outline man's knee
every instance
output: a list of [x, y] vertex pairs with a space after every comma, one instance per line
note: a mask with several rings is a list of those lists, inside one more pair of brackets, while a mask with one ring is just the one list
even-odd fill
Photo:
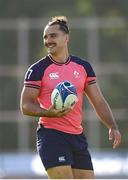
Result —
[[73, 175], [71, 166], [59, 166], [55, 167], [49, 168], [47, 170], [48, 177], [51, 179], [73, 179]]
[[76, 179], [95, 179], [94, 171], [93, 170], [89, 170], [77, 169], [72, 169], [73, 175], [75, 180]]

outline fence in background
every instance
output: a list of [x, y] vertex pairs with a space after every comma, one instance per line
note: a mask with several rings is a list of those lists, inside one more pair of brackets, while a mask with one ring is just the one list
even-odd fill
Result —
[[[4, 81], [10, 81], [7, 79], [13, 78], [15, 79], [16, 87], [15, 85], [9, 88], [6, 93], [8, 93], [12, 88], [16, 89], [16, 95], [15, 95], [17, 107], [15, 109], [11, 110], [7, 108], [0, 109], [0, 127], [3, 123], [8, 128], [7, 131], [7, 136], [10, 130], [11, 131], [9, 123], [12, 123], [16, 125], [15, 128], [17, 128], [17, 134], [13, 135], [18, 137], [17, 138], [15, 147], [14, 151], [20, 152], [29, 151], [33, 151], [30, 144], [31, 138], [33, 141], [32, 132], [31, 130], [33, 125], [37, 124], [37, 121], [29, 117], [22, 116], [19, 109], [19, 105], [20, 95], [23, 83], [24, 74], [30, 64], [29, 58], [30, 60], [30, 31], [35, 30], [42, 31], [43, 27], [46, 25], [47, 21], [46, 19], [0, 19], [0, 33], [4, 31], [7, 32], [14, 32], [17, 40], [17, 49], [15, 49], [17, 56], [16, 64], [9, 61], [5, 65], [0, 59], [0, 71], [1, 87]], [[112, 76], [118, 74], [121, 79], [122, 74], [128, 76], [127, 71], [128, 63], [122, 61], [118, 62], [105, 62], [99, 61], [100, 57], [100, 47], [99, 43], [100, 35], [100, 29], [108, 29], [113, 28], [122, 29], [126, 27], [126, 21], [122, 18], [101, 18], [93, 17], [91, 18], [70, 18], [70, 25], [71, 29], [81, 30], [85, 30], [87, 34], [86, 39], [83, 37], [82, 41], [85, 41], [87, 48], [87, 54], [85, 54], [85, 58], [87, 55], [92, 61], [94, 65], [95, 70], [99, 79], [105, 76], [109, 79]], [[86, 111], [87, 117], [85, 118], [83, 114], [83, 120], [87, 119], [88, 123], [88, 132], [87, 136], [90, 141], [90, 147], [94, 145], [96, 148], [100, 148], [101, 144], [101, 138], [99, 127], [100, 129], [99, 121], [96, 117], [92, 109], [87, 105], [87, 113]], [[127, 117], [126, 113], [127, 111], [126, 107], [122, 106], [121, 108], [113, 109], [113, 111], [117, 119], [118, 120], [122, 119], [122, 120], [126, 121]], [[92, 131], [93, 133], [95, 128], [95, 136], [92, 136]], [[1, 128], [1, 135], [5, 133]], [[1, 92], [1, 97], [5, 93]], [[11, 104], [14, 100], [13, 97], [12, 102], [7, 102]], [[3, 100], [1, 103], [1, 108], [2, 106]], [[109, 86], [108, 82], [105, 83]], [[6, 95], [5, 100], [6, 102]], [[2, 142], [2, 135], [1, 140]], [[6, 54], [6, 48], [5, 51]]]

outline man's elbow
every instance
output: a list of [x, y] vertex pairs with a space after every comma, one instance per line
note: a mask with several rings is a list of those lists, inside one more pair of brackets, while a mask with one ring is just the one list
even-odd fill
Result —
[[28, 104], [22, 103], [20, 106], [21, 113], [24, 115], [29, 115], [29, 108]]

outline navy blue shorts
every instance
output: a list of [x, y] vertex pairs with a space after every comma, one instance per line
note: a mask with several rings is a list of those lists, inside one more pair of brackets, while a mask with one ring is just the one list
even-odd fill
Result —
[[85, 135], [82, 132], [80, 135], [76, 135], [62, 132], [57, 130], [45, 128], [43, 127], [39, 127], [37, 130], [37, 149], [38, 151], [43, 164], [46, 170], [51, 167], [53, 167], [65, 165], [71, 165], [72, 168], [80, 169], [93, 170], [93, 167], [90, 154], [88, 150], [88, 146]]

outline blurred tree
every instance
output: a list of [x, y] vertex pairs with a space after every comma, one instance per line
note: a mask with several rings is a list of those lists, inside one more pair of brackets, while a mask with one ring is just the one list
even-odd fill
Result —
[[128, 11], [127, 9], [128, 5], [128, 1], [126, 0], [120, 1], [122, 0], [112, 0], [114, 1], [109, 0], [105, 1], [101, 0], [71, 0], [69, 1], [61, 0], [15, 0], [0, 0], [0, 17], [7, 17], [11, 18], [15, 17], [41, 17], [52, 16], [60, 14], [65, 14], [68, 16], [90, 16], [94, 15], [99, 16], [119, 16], [128, 17]]

